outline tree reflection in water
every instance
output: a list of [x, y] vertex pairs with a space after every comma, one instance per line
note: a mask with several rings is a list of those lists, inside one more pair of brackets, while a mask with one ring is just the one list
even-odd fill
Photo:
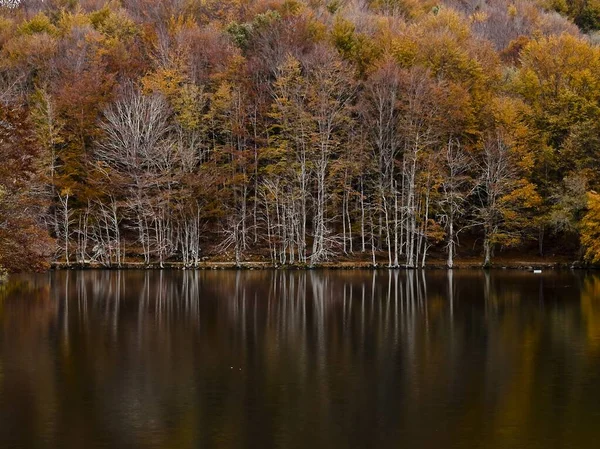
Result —
[[592, 274], [458, 271], [103, 271], [98, 270], [16, 276], [0, 289], [0, 447], [137, 447], [141, 448], [194, 447], [441, 447], [590, 447], [599, 436], [600, 350], [600, 277]]

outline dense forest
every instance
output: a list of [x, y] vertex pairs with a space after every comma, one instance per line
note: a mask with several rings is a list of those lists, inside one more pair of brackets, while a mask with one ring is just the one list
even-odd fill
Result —
[[0, 0], [0, 265], [12, 270], [43, 268], [49, 261], [116, 266], [126, 263], [161, 264], [174, 260], [194, 268], [205, 258], [314, 266], [326, 261], [361, 260], [387, 266], [421, 267], [431, 254], [452, 267], [457, 257], [476, 254], [487, 267], [500, 252], [512, 248], [545, 256], [550, 248], [595, 263], [600, 257], [600, 153], [600, 0], [163, 0]]

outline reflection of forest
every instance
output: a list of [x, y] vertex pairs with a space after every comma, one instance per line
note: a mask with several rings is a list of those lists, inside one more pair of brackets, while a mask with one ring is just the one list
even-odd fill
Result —
[[36, 447], [84, 447], [92, 439], [110, 447], [395, 447], [401, 443], [423, 447], [552, 447], [588, 447], [597, 436], [600, 360], [600, 277], [590, 275], [517, 273], [385, 271], [224, 271], [220, 272], [174, 271], [69, 271], [14, 278], [0, 292], [0, 444]]

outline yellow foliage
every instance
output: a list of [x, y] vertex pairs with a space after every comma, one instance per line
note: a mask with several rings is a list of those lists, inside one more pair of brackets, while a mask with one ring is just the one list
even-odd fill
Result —
[[506, 96], [494, 97], [491, 108], [494, 120], [498, 128], [504, 131], [503, 135], [510, 147], [512, 152], [515, 156], [515, 164], [525, 173], [529, 173], [533, 170], [535, 162], [535, 155], [530, 145], [532, 131], [527, 125], [523, 118], [529, 111], [528, 106], [518, 98]]
[[47, 63], [55, 53], [57, 49], [57, 42], [54, 38], [44, 34], [36, 34], [16, 36], [5, 44], [3, 50], [8, 57], [8, 61], [17, 63], [26, 61], [31, 62], [36, 61], [43, 65]]
[[142, 78], [142, 85], [144, 93], [155, 92], [160, 92], [166, 97], [170, 99], [178, 95], [180, 87], [184, 84], [185, 76], [178, 69], [172, 68], [160, 68]]
[[406, 17], [413, 19], [418, 18], [424, 15], [431, 13], [433, 9], [437, 7], [438, 3], [438, 0], [372, 0], [369, 5], [373, 8], [384, 10], [388, 9], [399, 12]]
[[550, 10], [554, 10], [563, 14], [567, 14], [569, 11], [569, 7], [567, 1], [569, 0], [538, 0], [538, 2], [541, 6]]
[[25, 22], [19, 26], [18, 30], [20, 34], [31, 35], [41, 33], [46, 33], [52, 35], [57, 34], [57, 28], [53, 25], [48, 17], [44, 14], [40, 12], [30, 20]]
[[66, 35], [70, 33], [74, 28], [79, 28], [87, 26], [91, 26], [90, 18], [86, 15], [80, 12], [72, 13], [65, 11], [63, 11], [60, 16], [57, 24], [59, 31], [62, 35]]
[[0, 16], [0, 36], [1, 36], [6, 33], [6, 34], [11, 33], [14, 25], [14, 21], [9, 18]]
[[281, 6], [280, 5], [280, 10], [284, 16], [290, 16], [297, 15], [303, 12], [306, 8], [306, 4], [300, 1], [296, 0], [285, 0]]
[[440, 32], [448, 33], [455, 37], [459, 41], [465, 41], [471, 37], [471, 30], [469, 25], [465, 19], [457, 12], [451, 9], [445, 8], [441, 8], [437, 14], [429, 14], [417, 25], [422, 31], [425, 36], [430, 35], [430, 36]]
[[[508, 194], [501, 198], [501, 203], [511, 203], [519, 206], [520, 210], [527, 209], [532, 209], [539, 206], [542, 201], [534, 185], [526, 180], [524, 178], [518, 182], [517, 187]], [[505, 218], [510, 221], [518, 220], [522, 214], [519, 210], [511, 209], [512, 210], [507, 209], [505, 213]]]
[[391, 51], [393, 56], [401, 67], [409, 68], [414, 65], [419, 53], [419, 48], [416, 41], [407, 36], [400, 36], [392, 41], [392, 47]]
[[175, 35], [183, 31], [189, 30], [193, 30], [198, 28], [197, 24], [192, 16], [186, 16], [181, 15], [169, 18], [168, 29], [170, 34]]
[[211, 99], [211, 114], [217, 115], [222, 114], [227, 114], [227, 112], [230, 108], [230, 105], [233, 97], [231, 84], [224, 80], [219, 86], [216, 91], [212, 94]]
[[136, 25], [128, 15], [126, 11], [111, 2], [99, 10], [94, 12], [89, 15], [90, 20], [95, 29], [108, 36], [113, 37], [117, 37], [121, 39], [133, 36], [138, 32]]
[[326, 25], [319, 21], [315, 20], [309, 20], [307, 24], [307, 29], [309, 34], [314, 41], [317, 42], [326, 41], [328, 32]]
[[592, 263], [596, 263], [600, 262], [600, 194], [593, 191], [587, 193], [587, 197], [588, 201], [587, 210], [581, 223], [581, 242], [585, 249], [585, 259]]
[[523, 67], [518, 86], [521, 93], [533, 99], [537, 96], [554, 93], [567, 88], [585, 96], [591, 94], [597, 97], [600, 93], [598, 89], [598, 75], [600, 71], [600, 49], [592, 46], [587, 40], [567, 34], [535, 40], [531, 40], [521, 53], [522, 68]]
[[201, 122], [201, 114], [206, 102], [206, 95], [200, 87], [192, 84], [187, 84], [182, 87], [178, 96], [173, 99], [173, 107], [177, 115], [178, 122], [186, 129], [199, 129]]

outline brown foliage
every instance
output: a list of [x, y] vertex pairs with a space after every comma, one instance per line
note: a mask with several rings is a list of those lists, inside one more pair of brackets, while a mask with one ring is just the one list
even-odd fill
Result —
[[45, 203], [41, 194], [36, 160], [39, 150], [30, 124], [25, 111], [0, 105], [0, 171], [0, 265], [12, 271], [38, 269], [45, 268], [50, 254], [51, 243], [41, 219], [45, 211]]

